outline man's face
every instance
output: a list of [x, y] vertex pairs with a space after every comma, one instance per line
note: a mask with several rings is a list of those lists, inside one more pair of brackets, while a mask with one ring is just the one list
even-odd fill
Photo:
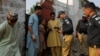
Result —
[[12, 26], [14, 26], [17, 21], [17, 19], [15, 20], [11, 20], [7, 19], [7, 22]]
[[37, 9], [38, 15], [41, 15], [41, 11], [43, 10], [38, 10]]
[[89, 16], [91, 12], [91, 9], [89, 8], [83, 8], [84, 15], [86, 15], [86, 17], [90, 17]]
[[64, 13], [60, 15], [60, 18], [63, 19], [66, 17], [66, 14]]
[[51, 19], [55, 20], [53, 19], [55, 19], [55, 15], [52, 14], [51, 17]]

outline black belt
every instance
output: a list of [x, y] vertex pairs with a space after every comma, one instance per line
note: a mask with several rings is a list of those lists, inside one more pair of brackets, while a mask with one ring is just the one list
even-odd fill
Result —
[[78, 32], [81, 34], [83, 33], [84, 34], [88, 35], [86, 34], [88, 33], [80, 32], [82, 33]]
[[64, 33], [66, 34], [62, 34], [65, 35], [72, 35], [72, 33]]
[[96, 46], [96, 48], [100, 48], [100, 46], [99, 45], [88, 45], [93, 48], [95, 47], [93, 46]]

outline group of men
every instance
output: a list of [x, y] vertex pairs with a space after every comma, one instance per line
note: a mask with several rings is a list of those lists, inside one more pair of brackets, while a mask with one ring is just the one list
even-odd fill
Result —
[[[76, 34], [79, 40], [80, 50], [80, 56], [89, 56], [87, 55], [92, 56], [100, 56], [100, 46], [99, 48], [100, 44], [100, 36], [99, 34], [100, 30], [99, 26], [100, 28], [100, 17], [97, 13], [95, 9], [96, 9], [94, 3], [90, 2], [90, 3], [84, 5], [84, 10], [83, 8], [84, 15], [83, 15], [81, 20], [79, 20], [76, 30], [76, 33], [78, 34]], [[60, 11], [59, 15], [61, 28], [58, 32], [60, 33], [58, 34], [62, 34], [62, 38], [61, 45], [60, 44], [57, 38], [58, 37], [56, 32], [55, 31], [59, 29], [59, 27], [55, 26], [56, 22], [54, 18], [51, 18], [53, 19], [48, 22], [48, 23], [50, 27], [49, 28], [50, 32], [49, 36], [47, 40], [47, 45], [52, 48], [51, 49], [52, 56], [58, 56], [56, 55], [60, 56], [68, 56], [70, 54], [72, 41], [73, 39], [73, 25], [72, 20], [68, 17], [64, 11]], [[32, 40], [30, 37], [31, 41], [34, 41], [35, 38], [35, 41], [38, 37], [34, 35], [34, 34], [38, 31], [35, 32], [36, 31], [35, 30], [33, 31], [34, 33], [30, 32], [33, 30], [29, 30], [30, 36], [32, 36]], [[37, 55], [36, 52], [36, 51], [38, 52], [37, 50], [35, 51], [36, 48], [35, 47], [33, 48], [35, 52], [34, 53], [28, 52], [30, 53], [29, 55], [30, 56], [31, 53], [32, 54], [34, 54], [32, 55], [36, 54], [35, 56], [37, 56]], [[59, 53], [59, 50], [56, 49], [60, 46], [61, 46], [61, 55], [60, 54], [56, 54]], [[55, 13], [53, 13], [49, 15], [51, 15], [51, 17], [53, 17], [55, 16]], [[41, 12], [39, 11], [43, 9], [37, 9], [36, 11]], [[59, 45], [57, 45], [53, 43], [58, 42], [57, 44]], [[29, 23], [31, 20], [33, 18], [29, 19]], [[35, 25], [35, 22], [38, 22], [34, 20], [35, 21], [34, 23]], [[56, 40], [54, 40], [55, 38], [56, 36]], [[29, 50], [33, 50], [31, 49], [29, 48]], [[39, 27], [34, 26], [37, 28]], [[28, 46], [30, 45], [31, 47], [31, 44], [28, 45]], [[34, 47], [35, 45], [32, 44]], [[54, 31], [56, 33], [53, 33]], [[38, 40], [37, 42], [39, 43]], [[34, 27], [32, 28], [34, 29]]]
[[[100, 56], [100, 33], [99, 35], [100, 31], [100, 17], [95, 10], [95, 6], [94, 3], [90, 2], [91, 3], [85, 4], [83, 9], [84, 15], [81, 20], [80, 19], [76, 29], [78, 40], [79, 38], [80, 46], [80, 50], [81, 54], [80, 56], [84, 55], [85, 56]], [[19, 28], [19, 23], [17, 22], [18, 18], [18, 14], [11, 12], [9, 12], [7, 16], [7, 20], [0, 24], [0, 56], [21, 56], [18, 45], [17, 39]], [[52, 47], [51, 49], [52, 56], [69, 56], [71, 50], [71, 46], [73, 38], [73, 25], [72, 20], [68, 17], [64, 11], [61, 11], [59, 14], [59, 16], [60, 28], [55, 26], [54, 24], [54, 27], [53, 29], [52, 26], [53, 25], [51, 22], [50, 25], [51, 28], [48, 29], [49, 32], [54, 33], [56, 31], [58, 31], [59, 35], [60, 33], [62, 38], [61, 42], [62, 43], [58, 45], [58, 41], [57, 44], [53, 49]], [[42, 8], [40, 6], [36, 6], [35, 9], [34, 13], [29, 17], [28, 27], [27, 44], [28, 52], [27, 50], [27, 55], [30, 56], [38, 56], [39, 48], [39, 23], [38, 25], [39, 21], [38, 16], [41, 12]], [[57, 55], [60, 54], [56, 52], [54, 53], [53, 53], [58, 46], [61, 46], [61, 50], [63, 50], [59, 53], [61, 53], [61, 55]], [[53, 41], [53, 38], [51, 39], [52, 40], [48, 39], [48, 47], [49, 45], [51, 48], [50, 44], [54, 44], [56, 42], [50, 43], [51, 42]], [[54, 19], [53, 19], [55, 15], [54, 13], [49, 14], [53, 17], [52, 20], [53, 23], [56, 24], [57, 23], [54, 23], [58, 21], [53, 22]], [[86, 49], [81, 48], [83, 47], [83, 41], [84, 41]], [[55, 35], [51, 34], [49, 38], [50, 38], [54, 36]], [[86, 50], [86, 52], [85, 54], [83, 50]], [[57, 40], [57, 33], [56, 35], [55, 34]], [[49, 41], [50, 40], [50, 42]]]
[[80, 50], [81, 56], [85, 56], [83, 55], [89, 56], [87, 55], [92, 56], [100, 56], [100, 35], [99, 34], [100, 30], [99, 32], [100, 28], [100, 14], [99, 16], [98, 12], [96, 12], [95, 4], [91, 2], [89, 3], [84, 5], [84, 6], [83, 10], [84, 14], [81, 20], [79, 20], [76, 30], [76, 33], [78, 34], [76, 34], [79, 40], [80, 44], [79, 47], [80, 45]]

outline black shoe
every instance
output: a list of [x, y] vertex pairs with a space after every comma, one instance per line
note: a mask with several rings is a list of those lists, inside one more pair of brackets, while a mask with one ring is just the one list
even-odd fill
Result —
[[86, 56], [90, 56], [88, 55], [83, 55]]
[[80, 54], [80, 56], [84, 56], [84, 54]]

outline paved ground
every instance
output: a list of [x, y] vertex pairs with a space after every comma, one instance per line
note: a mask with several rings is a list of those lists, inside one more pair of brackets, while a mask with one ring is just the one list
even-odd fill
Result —
[[[71, 56], [79, 56], [79, 52], [78, 51], [79, 51], [79, 47], [78, 47], [79, 44], [77, 38], [74, 38], [74, 40], [73, 40], [73, 44], [72, 44], [72, 53], [71, 53]], [[51, 56], [50, 49], [46, 50], [46, 54], [44, 56]], [[25, 55], [22, 55], [25, 56]], [[25, 54], [23, 53], [23, 54]]]

